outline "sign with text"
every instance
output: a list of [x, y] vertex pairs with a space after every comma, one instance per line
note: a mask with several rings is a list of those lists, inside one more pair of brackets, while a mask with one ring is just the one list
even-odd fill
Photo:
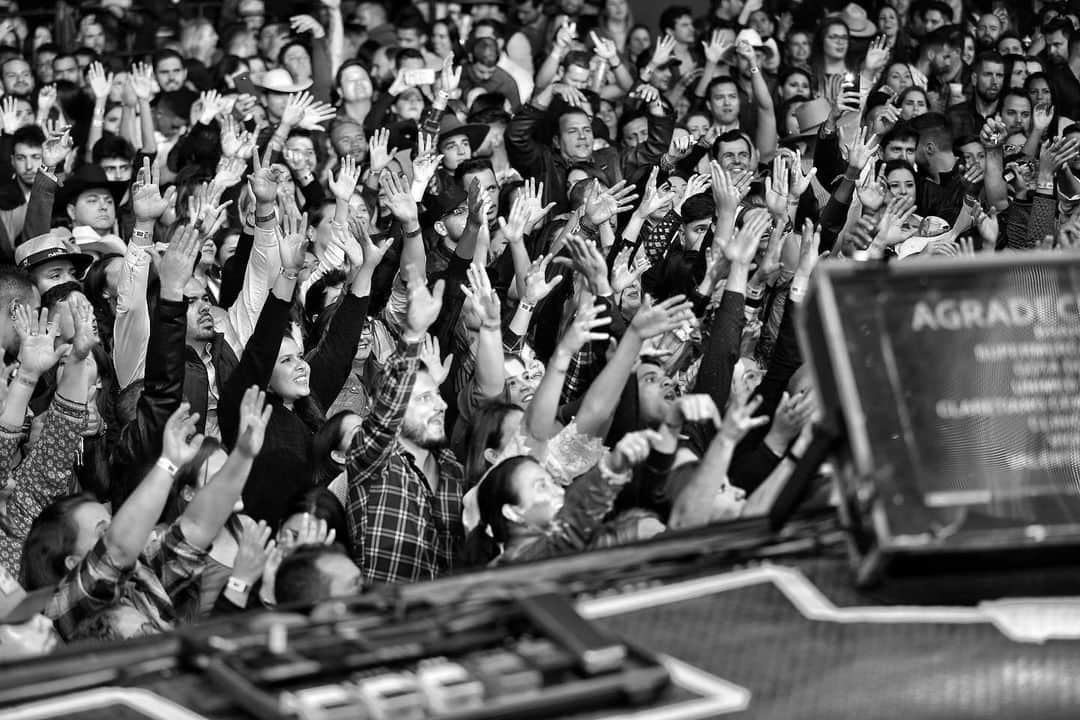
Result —
[[899, 263], [887, 268], [855, 268], [845, 265], [826, 270], [818, 284], [803, 332], [818, 375], [831, 374], [822, 386], [841, 406], [860, 473], [881, 479], [880, 516], [893, 534], [929, 532], [944, 537], [970, 528], [1014, 528], [1027, 535], [1053, 532], [1052, 526], [1080, 525], [1080, 258], [1029, 252], [980, 260]]

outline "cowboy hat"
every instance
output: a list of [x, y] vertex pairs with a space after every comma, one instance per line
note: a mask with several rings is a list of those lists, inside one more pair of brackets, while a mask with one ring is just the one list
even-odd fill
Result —
[[837, 16], [844, 21], [848, 27], [851, 37], [858, 38], [872, 37], [877, 34], [877, 29], [874, 23], [869, 20], [866, 9], [858, 3], [852, 2], [847, 4]]
[[15, 250], [15, 257], [16, 265], [22, 269], [29, 270], [47, 261], [65, 259], [73, 263], [77, 275], [81, 275], [94, 260], [93, 256], [82, 252], [66, 243], [54, 233], [48, 232], [34, 237], [20, 244]]
[[299, 92], [309, 89], [312, 85], [312, 80], [302, 82], [294, 82], [288, 71], [284, 69], [278, 68], [264, 72], [257, 80], [253, 80], [254, 84], [269, 92], [288, 94]]
[[746, 42], [755, 50], [761, 51], [767, 56], [771, 57], [775, 52], [775, 43], [769, 44], [765, 42], [757, 31], [751, 28], [744, 28], [737, 34], [734, 45], [729, 48], [725, 53], [724, 60], [729, 64], [734, 62], [737, 55], [737, 48], [741, 42]]
[[76, 202], [83, 192], [93, 189], [106, 189], [112, 195], [115, 204], [118, 208], [130, 184], [122, 181], [110, 181], [103, 170], [98, 165], [90, 164], [81, 167], [72, 174], [59, 189], [56, 196], [56, 206], [63, 207]]
[[487, 126], [478, 124], [464, 124], [452, 113], [445, 113], [440, 120], [440, 128], [436, 145], [437, 149], [448, 139], [457, 135], [463, 135], [468, 139], [470, 146], [474, 152], [480, 147], [486, 137], [489, 130]]
[[817, 98], [803, 103], [795, 112], [795, 117], [798, 124], [798, 132], [780, 139], [780, 144], [784, 145], [818, 136], [819, 127], [828, 119], [831, 109], [829, 101], [823, 98]]
[[103, 236], [88, 226], [80, 226], [72, 230], [72, 239], [78, 247], [82, 251], [100, 256], [110, 254], [119, 254], [123, 255], [126, 251], [126, 246], [122, 240], [115, 235], [107, 235]]

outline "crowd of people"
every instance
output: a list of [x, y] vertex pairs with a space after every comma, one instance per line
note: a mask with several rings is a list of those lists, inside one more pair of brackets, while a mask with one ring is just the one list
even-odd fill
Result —
[[1080, 234], [1080, 44], [1076, 4], [885, 0], [835, 3], [715, 0], [704, 16], [676, 4], [662, 9], [657, 28], [636, 24], [627, 0], [483, 0], [384, 5], [375, 0], [291, 4], [227, 0], [220, 6], [108, 2], [83, 10], [66, 4], [35, 26], [9, 2], [0, 23], [0, 340], [4, 349], [0, 442], [6, 470], [0, 540], [0, 657], [46, 651], [68, 642], [157, 634], [211, 616], [360, 593], [374, 584], [424, 581], [471, 568], [536, 560], [639, 540], [760, 510], [795, 468], [821, 409], [796, 342], [794, 318], [818, 262], [918, 262], [1004, 251], [1074, 247]]

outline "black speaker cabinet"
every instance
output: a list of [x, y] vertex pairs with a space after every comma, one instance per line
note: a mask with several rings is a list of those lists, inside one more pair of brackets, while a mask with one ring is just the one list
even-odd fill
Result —
[[860, 582], [871, 583], [898, 557], [920, 564], [945, 555], [991, 564], [1020, 552], [1028, 560], [1052, 557], [1080, 546], [1080, 254], [1029, 252], [950, 260], [912, 260], [872, 266], [860, 263], [825, 263], [818, 271], [798, 324], [801, 349], [812, 368], [827, 409], [827, 423], [842, 439], [836, 477], [842, 519], [851, 530], [851, 546]]

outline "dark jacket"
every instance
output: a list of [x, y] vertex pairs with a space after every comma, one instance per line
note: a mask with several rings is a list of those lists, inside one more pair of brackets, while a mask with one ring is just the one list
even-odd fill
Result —
[[[535, 137], [536, 133], [546, 116], [546, 112], [527, 102], [511, 119], [506, 140], [509, 159], [515, 168], [522, 169], [524, 173], [543, 182], [545, 191], [544, 203], [557, 203], [552, 213], [557, 214], [567, 211], [567, 173], [570, 166], [560, 153], [549, 146], [542, 145]], [[603, 176], [608, 187], [618, 182], [623, 178], [621, 163], [617, 153], [612, 147], [593, 152], [592, 163]]]
[[[196, 349], [187, 344], [184, 351], [185, 371], [183, 389], [183, 397], [190, 404], [192, 413], [199, 412], [199, 420], [196, 427], [199, 433], [205, 432], [210, 387], [208, 372]], [[219, 395], [240, 361], [222, 334], [218, 333], [212, 342], [210, 353], [216, 375], [216, 388]]]
[[186, 330], [187, 300], [175, 301], [159, 299], [156, 304], [151, 324], [147, 351], [143, 390], [136, 407], [134, 419], [124, 427], [110, 455], [111, 472], [110, 491], [114, 509], [119, 507], [141, 481], [144, 473], [157, 459], [161, 452], [164, 429], [168, 418], [181, 404], [184, 373], [184, 353]]
[[[267, 399], [274, 409], [267, 427], [262, 450], [253, 465], [243, 495], [245, 510], [252, 518], [266, 521], [275, 527], [283, 520], [286, 507], [294, 495], [315, 485], [314, 471], [315, 465], [311, 456], [311, 441], [322, 419], [322, 411], [331, 405], [347, 379], [368, 313], [369, 298], [357, 298], [350, 293], [343, 299], [319, 345], [305, 357], [310, 366], [310, 396], [287, 408], [279, 397], [269, 392]], [[221, 390], [218, 408], [218, 419], [223, 441], [231, 449], [238, 436], [240, 403], [246, 389], [253, 385], [267, 389], [282, 341], [289, 325], [291, 304], [271, 294], [266, 300], [254, 330], [235, 369]]]

